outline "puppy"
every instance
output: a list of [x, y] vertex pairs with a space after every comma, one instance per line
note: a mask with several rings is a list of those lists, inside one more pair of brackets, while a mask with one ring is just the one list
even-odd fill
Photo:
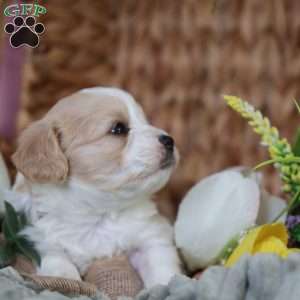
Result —
[[58, 276], [79, 280], [93, 260], [99, 258], [110, 257], [124, 253], [128, 255], [132, 264], [143, 280], [145, 287], [150, 287], [155, 284], [166, 284], [174, 274], [180, 273], [180, 265], [173, 239], [172, 226], [159, 214], [150, 197], [166, 184], [178, 160], [178, 154], [172, 138], [163, 131], [150, 125], [147, 121], [141, 108], [128, 93], [118, 89], [97, 87], [82, 90], [58, 102], [44, 118], [34, 123], [21, 135], [16, 153], [12, 156], [19, 173], [13, 190], [24, 195], [25, 208], [32, 225], [23, 231], [35, 244], [41, 256], [41, 264], [38, 270], [39, 275]]

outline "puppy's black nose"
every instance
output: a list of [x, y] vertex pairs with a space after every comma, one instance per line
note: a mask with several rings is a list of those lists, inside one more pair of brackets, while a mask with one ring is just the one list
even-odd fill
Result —
[[164, 145], [164, 146], [168, 151], [172, 152], [174, 148], [174, 141], [172, 137], [167, 135], [160, 135], [158, 138], [159, 142]]

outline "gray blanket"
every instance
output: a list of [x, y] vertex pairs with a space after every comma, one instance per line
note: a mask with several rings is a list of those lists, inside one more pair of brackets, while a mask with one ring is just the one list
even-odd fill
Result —
[[[261, 254], [253, 257], [246, 256], [242, 258], [238, 264], [231, 268], [227, 268], [219, 266], [214, 266], [207, 269], [202, 275], [199, 280], [190, 279], [184, 276], [177, 276], [172, 279], [168, 286], [156, 286], [149, 290], [144, 290], [137, 296], [135, 300], [208, 300], [300, 300], [300, 254], [291, 254], [285, 261], [274, 255], [266, 254]], [[67, 300], [71, 298], [54, 292], [40, 290], [31, 284], [25, 282], [14, 269], [10, 268], [0, 270], [0, 300], [20, 300], [24, 299], [45, 300]], [[107, 298], [99, 293], [93, 300], [107, 300]], [[72, 298], [75, 300], [91, 300], [87, 296]]]

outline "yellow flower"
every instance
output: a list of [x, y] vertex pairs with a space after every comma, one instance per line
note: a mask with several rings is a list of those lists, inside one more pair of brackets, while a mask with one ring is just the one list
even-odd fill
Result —
[[287, 248], [288, 236], [287, 230], [283, 223], [274, 223], [272, 224], [268, 224], [257, 227], [249, 231], [237, 247], [230, 256], [224, 266], [231, 266], [237, 262], [244, 254], [248, 254], [253, 255], [257, 253], [273, 253], [285, 258], [292, 252], [300, 252], [300, 249], [291, 249]]

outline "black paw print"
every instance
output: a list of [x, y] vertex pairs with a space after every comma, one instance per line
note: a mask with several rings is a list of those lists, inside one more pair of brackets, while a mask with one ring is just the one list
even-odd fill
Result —
[[44, 25], [41, 23], [36, 23], [34, 16], [29, 16], [24, 20], [22, 16], [18, 16], [14, 18], [13, 23], [7, 23], [4, 28], [6, 33], [11, 34], [10, 39], [10, 43], [12, 47], [16, 48], [22, 45], [27, 45], [33, 48], [38, 46], [39, 42], [39, 34], [43, 33], [45, 29]]

